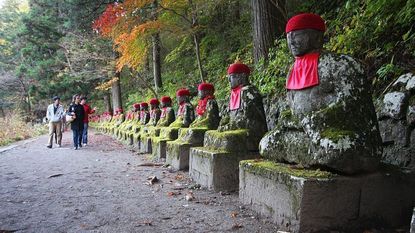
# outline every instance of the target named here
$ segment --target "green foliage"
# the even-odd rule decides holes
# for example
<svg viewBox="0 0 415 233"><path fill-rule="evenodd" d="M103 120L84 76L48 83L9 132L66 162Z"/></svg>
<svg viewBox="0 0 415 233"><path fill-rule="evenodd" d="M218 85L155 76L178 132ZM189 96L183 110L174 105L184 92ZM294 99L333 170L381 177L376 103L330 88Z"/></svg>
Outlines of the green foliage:
<svg viewBox="0 0 415 233"><path fill-rule="evenodd" d="M287 42L285 38L281 38L276 41L276 47L270 49L268 63L265 63L263 59L256 65L254 72L252 76L252 81L259 89L261 93L266 94L275 94L279 95L285 93L285 88L286 78L293 60L292 56L288 49Z"/></svg>
<svg viewBox="0 0 415 233"><path fill-rule="evenodd" d="M413 26L415 21L415 1L411 0L350 0L346 1L342 0L331 1L327 4L323 4L319 1L313 0L303 4L303 10L315 12L322 14L328 25L328 30L327 34L330 40L325 47L331 51L350 54L360 59L367 65L369 78L373 80L375 90L377 95L387 85L395 79L398 75L415 69L415 35Z"/></svg>

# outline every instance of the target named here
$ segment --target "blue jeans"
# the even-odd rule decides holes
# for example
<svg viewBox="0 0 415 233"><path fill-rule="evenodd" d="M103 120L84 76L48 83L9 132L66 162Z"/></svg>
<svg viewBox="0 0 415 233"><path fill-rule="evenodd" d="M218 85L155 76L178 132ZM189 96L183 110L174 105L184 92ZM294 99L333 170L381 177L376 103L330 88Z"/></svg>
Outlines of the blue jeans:
<svg viewBox="0 0 415 233"><path fill-rule="evenodd" d="M83 126L82 137L82 142L85 144L87 144L88 138L88 123L85 123L83 124L84 128Z"/></svg>
<svg viewBox="0 0 415 233"><path fill-rule="evenodd" d="M74 147L80 147L82 134L81 130L72 130L73 132L73 137Z"/></svg>

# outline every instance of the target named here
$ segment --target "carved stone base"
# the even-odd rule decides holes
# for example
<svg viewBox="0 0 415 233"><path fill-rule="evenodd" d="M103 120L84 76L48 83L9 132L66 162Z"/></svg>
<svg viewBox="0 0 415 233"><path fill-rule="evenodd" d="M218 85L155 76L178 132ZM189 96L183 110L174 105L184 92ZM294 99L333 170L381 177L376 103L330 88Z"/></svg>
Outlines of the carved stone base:
<svg viewBox="0 0 415 233"><path fill-rule="evenodd" d="M261 214L271 218L277 224L278 229L291 232L324 232L332 230L342 230L354 232L358 229L383 226L387 227L408 226L410 221L415 198L415 177L413 173L405 173L397 170L356 176L341 176L315 170L309 171L289 168L289 166L268 161L260 161L249 160L240 162L240 172L239 197L241 202L248 205Z"/></svg>
<svg viewBox="0 0 415 233"><path fill-rule="evenodd" d="M182 142L178 141L169 141L168 143L167 141L166 156L166 163L171 165L171 167L175 170L187 170L189 167L189 157L190 149L192 145L189 143Z"/></svg>
<svg viewBox="0 0 415 233"><path fill-rule="evenodd" d="M238 189L239 181L238 173L239 168L238 166L240 161L246 159L255 158L259 156L256 153L238 152L219 151L203 147L190 148L189 174L191 178L203 187L217 191L233 191Z"/></svg>

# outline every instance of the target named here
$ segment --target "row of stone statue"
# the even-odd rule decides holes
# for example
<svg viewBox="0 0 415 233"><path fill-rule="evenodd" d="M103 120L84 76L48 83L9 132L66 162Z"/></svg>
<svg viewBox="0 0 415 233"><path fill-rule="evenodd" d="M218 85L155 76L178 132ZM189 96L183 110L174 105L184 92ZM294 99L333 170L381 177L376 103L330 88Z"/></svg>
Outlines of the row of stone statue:
<svg viewBox="0 0 415 233"><path fill-rule="evenodd" d="M178 111L175 116L170 96L161 98L161 108L157 99L150 99L148 108L147 103L134 104L134 113L127 114L125 122L123 112L119 112L109 121L110 116L105 116L101 127L106 128L120 136L136 138L143 136L137 129L141 126L205 128L211 130L216 129L221 132L245 129L248 151L260 151L261 157L274 161L299 164L306 167L317 167L348 174L377 170L382 152L381 141L374 107L362 65L350 56L333 54L322 50L325 27L324 21L318 16L309 14L307 20L291 21L287 25L287 36L289 48L295 57L295 62L287 79L287 108L280 111L277 127L267 134L266 120L261 94L249 81L250 68L241 62L230 65L227 72L231 88L228 110L219 121L219 109L214 96L214 85L205 82L198 86L199 101L195 111L190 101L188 89L177 90ZM216 138L209 138L219 145L221 138L219 133Z"/></svg>

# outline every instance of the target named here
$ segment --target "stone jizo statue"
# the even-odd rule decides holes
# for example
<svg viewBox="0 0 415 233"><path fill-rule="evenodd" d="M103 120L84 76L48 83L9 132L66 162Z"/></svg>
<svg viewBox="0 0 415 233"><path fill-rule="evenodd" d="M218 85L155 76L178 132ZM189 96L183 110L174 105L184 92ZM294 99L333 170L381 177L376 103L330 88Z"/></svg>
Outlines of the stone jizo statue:
<svg viewBox="0 0 415 233"><path fill-rule="evenodd" d="M160 119L157 124L157 126L164 127L169 126L175 119L175 113L172 107L172 99L168 96L163 96L161 99L161 112Z"/></svg>
<svg viewBox="0 0 415 233"><path fill-rule="evenodd" d="M149 100L150 108L150 119L147 125L152 126L156 126L158 121L159 121L161 113L161 111L159 107L160 102L159 101L157 98L153 98Z"/></svg>
<svg viewBox="0 0 415 233"><path fill-rule="evenodd" d="M189 126L192 128L200 127L204 127L208 129L217 129L220 120L219 113L219 108L214 95L214 85L209 83L201 83L198 87L198 96L199 98L198 105L196 108L196 120Z"/></svg>
<svg viewBox="0 0 415 233"><path fill-rule="evenodd" d="M230 98L226 116L222 117L218 131L222 132L231 130L246 129L248 130L248 150L254 151L257 150L259 141L266 132L267 131L266 120L262 101L262 97L256 87L250 84L249 80L250 70L247 65L240 63L235 63L230 65L227 72L231 88Z"/></svg>
<svg viewBox="0 0 415 233"><path fill-rule="evenodd" d="M308 167L316 167L346 173L370 172L377 170L382 152L381 140L374 107L362 65L350 56L335 54L323 51L323 35L326 29L324 20L318 15L306 13L295 16L288 21L286 28L288 46L295 58L295 62L287 78L287 101L290 108L285 111L281 112L277 127L262 139L260 145L261 155L267 159L298 164Z"/></svg>
<svg viewBox="0 0 415 233"><path fill-rule="evenodd" d="M179 89L176 93L177 101L179 105L179 106L176 119L170 126L175 127L189 127L189 125L193 122L195 118L194 109L193 105L190 102L190 91L187 89Z"/></svg>

